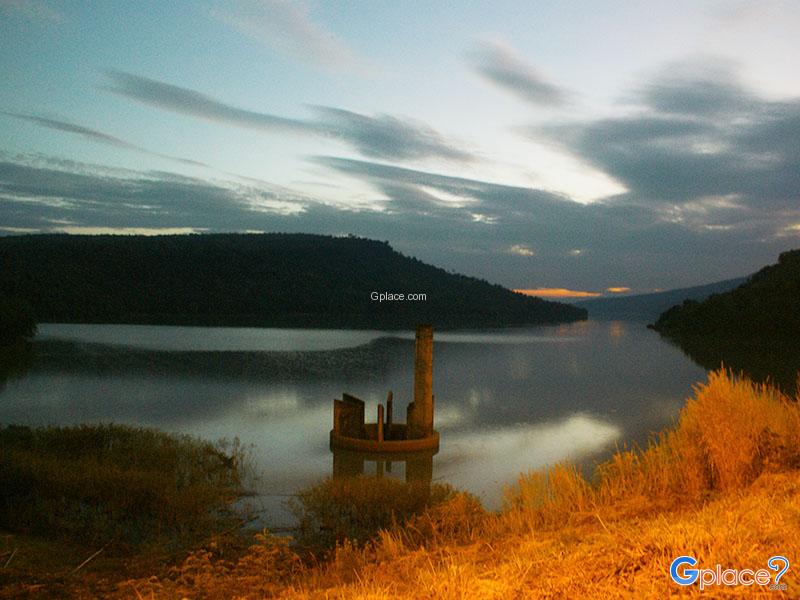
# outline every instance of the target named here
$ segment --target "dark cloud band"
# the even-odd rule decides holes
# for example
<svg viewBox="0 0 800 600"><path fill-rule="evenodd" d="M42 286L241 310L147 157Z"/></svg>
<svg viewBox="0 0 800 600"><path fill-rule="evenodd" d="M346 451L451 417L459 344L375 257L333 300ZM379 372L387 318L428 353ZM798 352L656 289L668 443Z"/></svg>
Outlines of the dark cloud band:
<svg viewBox="0 0 800 600"><path fill-rule="evenodd" d="M560 106L566 104L570 98L566 90L550 82L530 66L526 64L508 48L501 44L494 42L482 42L472 54L473 66L479 74L492 84L510 93L527 102L541 106Z"/></svg>
<svg viewBox="0 0 800 600"><path fill-rule="evenodd" d="M194 90L118 71L107 71L112 84L104 89L127 98L165 110L200 118L258 130L327 137L345 142L366 157L399 160L433 157L464 161L470 159L470 155L449 143L436 131L424 124L387 115L369 116L330 107L314 107L319 117L309 120L285 118L267 113L241 109L222 102Z"/></svg>

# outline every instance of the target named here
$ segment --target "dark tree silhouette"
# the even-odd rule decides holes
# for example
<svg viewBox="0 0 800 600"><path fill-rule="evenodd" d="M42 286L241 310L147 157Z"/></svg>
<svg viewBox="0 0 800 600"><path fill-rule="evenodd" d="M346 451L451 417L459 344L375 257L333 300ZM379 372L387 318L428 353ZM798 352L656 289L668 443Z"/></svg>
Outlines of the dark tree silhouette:
<svg viewBox="0 0 800 600"><path fill-rule="evenodd" d="M771 382L791 394L796 391L800 369L800 249L781 253L778 263L764 268L734 290L720 294L714 294L702 302L688 300L664 312L652 327L681 348L693 359L707 369L716 369L722 364L736 371L743 371L754 380Z"/></svg>
<svg viewBox="0 0 800 600"><path fill-rule="evenodd" d="M695 336L699 335L772 337L797 339L800 334L800 249L782 253L777 264L763 268L738 287L726 293L712 295L702 302L688 300L664 312L652 327L656 330L671 336Z"/></svg>

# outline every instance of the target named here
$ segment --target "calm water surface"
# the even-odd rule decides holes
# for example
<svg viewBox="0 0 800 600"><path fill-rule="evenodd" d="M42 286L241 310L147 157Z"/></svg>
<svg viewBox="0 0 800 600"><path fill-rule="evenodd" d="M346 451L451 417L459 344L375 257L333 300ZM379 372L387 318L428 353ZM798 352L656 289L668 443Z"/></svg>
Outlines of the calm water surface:
<svg viewBox="0 0 800 600"><path fill-rule="evenodd" d="M589 321L576 324L495 331L435 333L434 362L435 422L441 434L441 451L433 458L433 478L476 493L488 507L499 507L503 485L514 481L518 473L568 459L588 464L606 457L618 444L646 440L649 433L673 422L693 383L704 380L705 371L639 323ZM372 421L379 401L384 403L388 389L394 391L396 414L403 416L413 388L413 335L372 331L83 325L42 325L38 336L164 350L280 351L327 350L356 346L389 335L410 341L392 346L393 357L385 368L358 381L326 380L312 382L258 381L202 376L146 376L122 373L101 376L76 372L29 371L23 377L10 379L0 394L0 422L36 425L111 422L158 427L168 431L188 433L212 440L237 437L252 448L252 459L260 480L255 485L268 522L277 526L287 524L288 516L281 506L285 496L332 473L332 456L327 445L332 419L332 399L347 391L365 400ZM395 465L392 474L403 476L403 464ZM367 463L367 471L378 467Z"/></svg>

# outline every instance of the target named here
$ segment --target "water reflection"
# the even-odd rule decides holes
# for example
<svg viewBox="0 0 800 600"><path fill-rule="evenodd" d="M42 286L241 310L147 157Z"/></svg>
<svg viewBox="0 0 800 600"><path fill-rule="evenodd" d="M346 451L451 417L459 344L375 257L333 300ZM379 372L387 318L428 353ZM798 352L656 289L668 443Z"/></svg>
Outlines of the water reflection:
<svg viewBox="0 0 800 600"><path fill-rule="evenodd" d="M44 323L39 325L37 340L67 340L75 342L92 343L152 350L185 351L309 351L328 350L365 344L378 338L393 335L386 332L369 330L262 328L225 327L150 326L146 325L107 325L85 324L81 325Z"/></svg>
<svg viewBox="0 0 800 600"><path fill-rule="evenodd" d="M624 337L626 333L626 327L624 323L620 321L613 321L608 324L609 337L614 341L617 341Z"/></svg>
<svg viewBox="0 0 800 600"><path fill-rule="evenodd" d="M600 418L578 413L556 422L535 424L520 424L509 427L467 432L454 432L442 437L443 451L441 457L437 459L436 476L464 489L468 489L479 495L490 508L498 508L501 499L503 486L514 482L519 474L567 460L580 461L612 446L622 437L623 431L620 427Z"/></svg>
<svg viewBox="0 0 800 600"><path fill-rule="evenodd" d="M430 484L433 478L433 457L439 451L419 451L411 453L370 453L332 448L333 460L333 466L332 473L334 478L346 478L364 475L372 475L376 477L394 477L403 480L408 483L415 483Z"/></svg>
<svg viewBox="0 0 800 600"><path fill-rule="evenodd" d="M670 424L694 383L706 377L682 352L639 324L583 322L569 325L488 332L443 332L434 343L433 389L437 400L435 426L441 434L442 449L426 468L435 481L444 481L478 495L490 506L497 506L502 485L513 482L520 472L569 458L588 461L607 453L615 441L646 441L648 433ZM265 367L243 369L229 353L221 352L198 363L203 367L173 371L170 366L185 359L162 352L107 352L88 366L82 360L38 361L24 376L10 378L0 396L0 422L35 425L113 422L156 427L214 440L237 437L251 449L252 463L268 516L275 515L278 525L287 524L280 507L287 496L331 474L331 455L328 446L332 400L348 389L357 390L372 415L390 388L397 398L412 398L413 334L403 339L376 339L356 352L350 331L337 340L333 333L312 332L296 342L306 348L321 341L344 349L303 356L303 361L272 357ZM364 460L362 471L406 478L407 464L372 461ZM293 334L283 330L263 330L258 333L265 350L286 347ZM205 328L181 328L184 344L214 334ZM207 367L218 360L228 361L225 373ZM265 362L262 354L245 353L251 363ZM164 335L160 328L151 328L150 337ZM198 361L197 357L187 352L186 361ZM130 367L132 354L137 368Z"/></svg>
<svg viewBox="0 0 800 600"><path fill-rule="evenodd" d="M521 473L545 467L565 460L580 461L613 446L622 436L622 429L608 422L585 414L576 414L558 422L533 425L518 425L490 430L466 432L453 432L442 437L442 450L434 465L435 451L401 454L385 454L357 452L332 448L333 460L332 473L334 478L345 478L366 475L378 477L394 477L408 482L429 484L435 479L445 481L460 489L467 489L478 495L489 509L496 509L500 507L504 485L512 484Z"/></svg>
<svg viewBox="0 0 800 600"><path fill-rule="evenodd" d="M678 347L695 362L710 370L724 367L732 370L736 373L742 372L755 381L771 383L790 395L797 393L800 374L800 340L789 338L718 338L708 336L701 338L686 338L673 341L667 337L662 338Z"/></svg>
<svg viewBox="0 0 800 600"><path fill-rule="evenodd" d="M21 343L6 347L0 347L0 393L5 388L6 382L10 379L23 377L29 370L33 364L34 354L30 345L26 343Z"/></svg>

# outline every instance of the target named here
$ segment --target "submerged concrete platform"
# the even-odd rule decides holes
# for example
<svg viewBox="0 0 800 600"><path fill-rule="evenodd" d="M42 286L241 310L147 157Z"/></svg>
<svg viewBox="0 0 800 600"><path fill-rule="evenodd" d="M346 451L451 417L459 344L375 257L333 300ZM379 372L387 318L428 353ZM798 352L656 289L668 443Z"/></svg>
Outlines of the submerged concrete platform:
<svg viewBox="0 0 800 600"><path fill-rule="evenodd" d="M361 452L380 453L409 453L439 449L440 436L438 431L433 431L431 435L423 438L404 438L406 425L395 425L392 437L381 440L377 439L377 424L366 424L365 429L365 437L353 437L337 433L334 429L330 433L330 443L331 449L337 448L353 450Z"/></svg>
<svg viewBox="0 0 800 600"><path fill-rule="evenodd" d="M433 429L434 411L434 398L432 392L432 373L433 329L428 325L419 325L416 330L414 380L414 400L408 404L406 423L394 423L393 418L393 393L389 391L385 409L383 404L379 404L376 423L364 423L364 402L357 397L344 393L341 399L334 400L333 428L330 433L330 449L346 449L360 452L379 453L409 453L425 451L439 451L439 433Z"/></svg>

